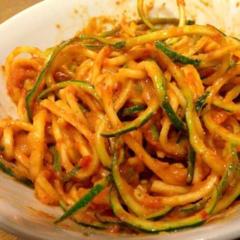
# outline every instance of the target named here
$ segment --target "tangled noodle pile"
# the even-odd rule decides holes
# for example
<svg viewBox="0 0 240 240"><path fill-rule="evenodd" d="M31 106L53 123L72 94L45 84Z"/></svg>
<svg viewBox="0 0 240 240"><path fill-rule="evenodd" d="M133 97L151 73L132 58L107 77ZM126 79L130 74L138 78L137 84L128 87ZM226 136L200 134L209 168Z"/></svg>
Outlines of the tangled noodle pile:
<svg viewBox="0 0 240 240"><path fill-rule="evenodd" d="M56 222L60 222L69 217L80 224L108 230L127 231L132 228L151 232L157 232L197 225L230 206L240 194L239 169L238 153L240 149L240 105L239 101L240 85L240 40L225 35L211 25L200 26L186 19L184 9L184 1L178 1L180 20L174 19L148 18L142 0L138 0L138 9L140 20L116 23L104 17L95 18L91 20L87 27L73 38L45 51L32 47L19 47L12 51L6 60L5 71L8 91L18 110L19 120L8 118L0 120L1 154L1 169L22 181L33 183L37 199L48 205L60 205L65 212Z"/></svg>

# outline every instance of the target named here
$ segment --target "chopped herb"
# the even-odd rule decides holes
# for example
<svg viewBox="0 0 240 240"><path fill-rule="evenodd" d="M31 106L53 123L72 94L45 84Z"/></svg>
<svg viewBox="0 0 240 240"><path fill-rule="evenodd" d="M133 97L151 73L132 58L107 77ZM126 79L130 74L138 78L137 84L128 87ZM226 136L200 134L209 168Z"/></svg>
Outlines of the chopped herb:
<svg viewBox="0 0 240 240"><path fill-rule="evenodd" d="M30 188L34 189L34 185L32 181L26 178L21 178L23 179L17 179L19 182Z"/></svg>
<svg viewBox="0 0 240 240"><path fill-rule="evenodd" d="M111 36L115 34L120 30L120 26L118 26L110 30L104 32L99 35L99 37L103 37L103 38Z"/></svg>
<svg viewBox="0 0 240 240"><path fill-rule="evenodd" d="M203 199L195 203L187 205L181 208L180 211L186 213L191 214L200 210L203 208L207 201L206 199Z"/></svg>
<svg viewBox="0 0 240 240"><path fill-rule="evenodd" d="M190 20L190 19L186 21L186 25L194 25L195 24L195 20Z"/></svg>
<svg viewBox="0 0 240 240"><path fill-rule="evenodd" d="M62 182L67 182L68 181L72 178L77 175L78 171L80 170L80 166L78 165L76 165L73 169L64 176L62 180L64 181Z"/></svg>
<svg viewBox="0 0 240 240"><path fill-rule="evenodd" d="M11 168L6 167L1 161L0 164L0 169L5 173L10 176L14 177L15 175Z"/></svg>
<svg viewBox="0 0 240 240"><path fill-rule="evenodd" d="M4 163L3 164L0 160L0 170L1 170L6 174L12 177L13 177L19 182L31 188L33 188L33 184L32 181L24 177L18 178L15 174L11 168L5 166Z"/></svg>
<svg viewBox="0 0 240 240"><path fill-rule="evenodd" d="M32 105L37 96L42 83L43 83L45 77L47 73L51 67L56 57L57 57L61 50L62 50L67 46L72 43L76 41L76 38L74 38L67 41L65 41L58 45L57 47L53 48L51 54L50 53L46 61L45 65L42 70L39 74L34 84L32 89L29 91L28 92L25 98L25 105L27 113L28 119L30 121L32 121Z"/></svg>
<svg viewBox="0 0 240 240"><path fill-rule="evenodd" d="M86 49L94 50L98 50L102 48L102 46L100 45L96 45L84 44L84 47L88 48Z"/></svg>
<svg viewBox="0 0 240 240"><path fill-rule="evenodd" d="M138 104L140 105L135 105L128 107L127 107L122 110L121 116L124 117L128 117L134 115L134 114L146 109L146 106L144 105L142 105Z"/></svg>
<svg viewBox="0 0 240 240"><path fill-rule="evenodd" d="M196 59L192 59L183 55L172 50L164 43L160 41L157 41L155 44L156 48L160 49L161 51L173 60L180 63L185 64L191 64L197 67L198 66L200 65L200 60Z"/></svg>
<svg viewBox="0 0 240 240"><path fill-rule="evenodd" d="M210 92L208 91L206 91L203 95L199 97L195 104L196 111L199 112L201 111L203 107L206 103L207 97L209 96Z"/></svg>
<svg viewBox="0 0 240 240"><path fill-rule="evenodd" d="M191 184L194 176L194 171L196 158L196 154L193 148L192 149L191 145L188 153L187 164L188 164L187 171L187 183L190 184Z"/></svg>
<svg viewBox="0 0 240 240"><path fill-rule="evenodd" d="M61 160L60 155L55 146L52 146L50 149L51 154L52 152L53 160L53 168L55 172L60 172L61 170Z"/></svg>
<svg viewBox="0 0 240 240"><path fill-rule="evenodd" d="M153 125L152 123L150 130L151 130L152 137L156 142L159 138L159 131L154 123Z"/></svg>
<svg viewBox="0 0 240 240"><path fill-rule="evenodd" d="M114 48L121 49L125 47L126 43L125 41L120 41L118 42L117 42L114 44L113 45Z"/></svg>
<svg viewBox="0 0 240 240"><path fill-rule="evenodd" d="M84 207L91 202L93 198L99 194L106 186L109 181L109 180L108 176L107 178L102 181L102 182L97 184L90 189L83 197L79 200L69 209L58 219L54 222L57 223L59 223L66 219L67 218L71 216L75 213L80 209Z"/></svg>
<svg viewBox="0 0 240 240"><path fill-rule="evenodd" d="M162 104L162 107L166 113L172 123L177 130L185 130L185 128L186 128L184 123L178 116L173 109L168 100L168 98L166 95L165 99Z"/></svg>

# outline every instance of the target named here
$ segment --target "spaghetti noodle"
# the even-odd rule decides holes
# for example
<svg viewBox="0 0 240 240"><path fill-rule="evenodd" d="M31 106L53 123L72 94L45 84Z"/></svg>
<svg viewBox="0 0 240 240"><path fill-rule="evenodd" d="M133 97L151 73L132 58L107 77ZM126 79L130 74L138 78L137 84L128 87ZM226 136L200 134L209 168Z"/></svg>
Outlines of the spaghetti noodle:
<svg viewBox="0 0 240 240"><path fill-rule="evenodd" d="M144 8L144 0L138 0L138 10L141 20L133 21L123 21L116 25L112 20L102 17L92 19L87 27L73 38L45 51L26 46L17 48L11 52L6 61L6 78L9 95L18 107L19 120L7 118L0 121L1 153L1 169L21 180L26 179L33 183L37 199L46 204L61 206L65 212L56 222L60 222L69 217L80 224L107 230L124 231L136 229L152 232L163 231L201 224L209 219L213 215L229 207L240 194L239 180L240 112L239 102L240 62L240 42L236 39L225 35L211 25L201 26L186 20L183 0L178 1L180 20L149 18Z"/></svg>

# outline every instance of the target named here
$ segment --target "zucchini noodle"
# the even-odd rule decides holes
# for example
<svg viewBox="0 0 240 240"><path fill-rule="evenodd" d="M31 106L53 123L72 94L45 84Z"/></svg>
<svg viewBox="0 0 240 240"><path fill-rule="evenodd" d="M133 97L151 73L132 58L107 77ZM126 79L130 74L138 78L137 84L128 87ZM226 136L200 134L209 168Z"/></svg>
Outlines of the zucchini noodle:
<svg viewBox="0 0 240 240"><path fill-rule="evenodd" d="M56 224L68 218L82 225L111 231L133 233L138 229L149 232L159 232L202 224L216 214L223 211L233 203L240 194L240 179L238 154L240 150L240 86L240 42L222 33L214 27L190 24L186 17L184 0L177 0L179 11L179 19L165 19L149 17L143 0L137 0L139 19L128 21L124 20L117 24L113 21L100 17L92 19L84 29L71 39L44 51L37 48L25 46L16 48L8 56L5 65L5 74L8 92L18 109L19 119L7 118L0 120L0 169L18 179L26 179L33 184L36 197L44 204L62 207L64 214L55 220Z"/></svg>

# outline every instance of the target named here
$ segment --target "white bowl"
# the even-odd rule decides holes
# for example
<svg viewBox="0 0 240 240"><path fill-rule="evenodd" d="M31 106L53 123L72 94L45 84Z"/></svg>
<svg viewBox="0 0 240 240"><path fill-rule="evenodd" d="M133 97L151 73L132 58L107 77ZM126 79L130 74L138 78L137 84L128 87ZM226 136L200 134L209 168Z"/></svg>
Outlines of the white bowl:
<svg viewBox="0 0 240 240"><path fill-rule="evenodd" d="M91 16L108 15L120 18L123 13L136 18L136 10L135 0L46 0L26 10L0 25L0 63L3 64L5 59L9 52L17 46L24 45L28 45L37 46L41 48L46 48L72 36L84 25ZM60 209L45 206L35 199L33 191L15 181L9 177L1 173L0 176L0 227L26 239L34 239L57 240L69 239L74 240L86 239L86 234L90 234L89 239L112 239L117 236L107 235L101 232L91 232L68 221L60 227L53 224L53 217L60 213ZM145 240L156 239L167 240L182 239L186 240L201 239L216 239L220 240L232 239L240 236L240 209L236 209L233 214L217 222L213 222L196 228L169 233L161 233L157 235L127 236L118 237L118 239L125 239L129 238L137 240ZM240 25L239 9L236 6L237 0L212 0L208 1L208 6L199 0L188 0L187 12L193 17L197 17L197 21L203 23L211 23L232 34L239 35L235 32ZM14 106L7 95L5 84L2 72L0 70L0 105L1 109L0 113L0 117L8 115L16 117L16 110ZM169 1L158 0L153 14L169 16L170 17L176 15L176 11L175 0ZM168 2L165 6L161 5L164 2Z"/></svg>

